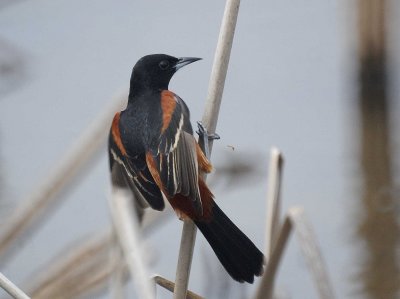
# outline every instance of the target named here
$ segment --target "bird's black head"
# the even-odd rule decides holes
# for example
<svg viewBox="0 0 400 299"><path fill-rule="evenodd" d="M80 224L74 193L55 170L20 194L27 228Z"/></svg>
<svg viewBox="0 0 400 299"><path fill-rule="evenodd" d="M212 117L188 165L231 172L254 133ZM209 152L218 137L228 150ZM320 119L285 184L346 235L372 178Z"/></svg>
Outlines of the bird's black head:
<svg viewBox="0 0 400 299"><path fill-rule="evenodd" d="M168 85L174 73L182 67L186 65L201 59L201 58L186 57L182 58L178 58L163 54L154 54L142 57L136 64L133 69L130 84L130 94L136 94L148 90L159 90L168 89Z"/></svg>

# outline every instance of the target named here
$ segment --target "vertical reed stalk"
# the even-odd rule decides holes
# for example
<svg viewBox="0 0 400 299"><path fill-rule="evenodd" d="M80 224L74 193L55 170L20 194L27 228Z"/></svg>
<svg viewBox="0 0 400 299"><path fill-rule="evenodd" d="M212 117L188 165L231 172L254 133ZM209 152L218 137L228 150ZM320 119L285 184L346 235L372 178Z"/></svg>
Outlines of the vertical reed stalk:
<svg viewBox="0 0 400 299"><path fill-rule="evenodd" d="M144 262L142 250L140 244L141 244L139 223L133 205L131 194L128 189L120 188L114 186L110 200L111 212L114 226L124 257L138 294L138 297L144 299L155 299L155 291L150 279Z"/></svg>
<svg viewBox="0 0 400 299"><path fill-rule="evenodd" d="M281 188L281 182L283 166L283 157L280 151L276 148L272 148L270 154L270 163L268 179L267 207L266 224L265 252L265 257L268 262L274 246L278 237L278 233L280 226L281 219L280 218L280 210L281 202L280 198Z"/></svg>
<svg viewBox="0 0 400 299"><path fill-rule="evenodd" d="M208 93L202 122L210 134L215 133L217 124L219 111L221 103L225 80L229 62L230 55L239 8L240 0L227 0L214 59L208 91ZM184 221L176 275L176 283L174 291L174 299L185 299L187 291L196 234L197 229L192 221ZM211 155L212 145L212 139L209 144L209 152Z"/></svg>

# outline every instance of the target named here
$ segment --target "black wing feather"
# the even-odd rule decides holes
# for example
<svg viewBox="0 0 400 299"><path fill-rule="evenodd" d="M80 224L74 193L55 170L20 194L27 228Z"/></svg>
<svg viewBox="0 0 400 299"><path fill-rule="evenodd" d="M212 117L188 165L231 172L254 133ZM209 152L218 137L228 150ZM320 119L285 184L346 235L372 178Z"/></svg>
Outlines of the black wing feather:
<svg viewBox="0 0 400 299"><path fill-rule="evenodd" d="M109 154L110 166L112 170L114 162L120 164L124 170L123 174L133 192L138 192L149 204L154 210L163 210L165 206L164 200L160 190L154 181L145 162L145 156L138 156L134 158L130 158L122 154L117 145L111 133L109 139Z"/></svg>

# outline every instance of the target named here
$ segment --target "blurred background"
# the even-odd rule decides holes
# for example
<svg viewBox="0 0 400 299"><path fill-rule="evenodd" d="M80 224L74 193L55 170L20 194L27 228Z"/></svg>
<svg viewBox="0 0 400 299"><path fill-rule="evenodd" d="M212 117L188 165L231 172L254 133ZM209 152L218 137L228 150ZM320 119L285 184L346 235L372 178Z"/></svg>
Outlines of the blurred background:
<svg viewBox="0 0 400 299"><path fill-rule="evenodd" d="M260 248L264 247L268 158L271 145L280 148L285 158L282 194L284 212L293 205L303 206L315 230L337 298L400 298L399 230L400 220L399 134L400 54L400 1L268 1L254 0L241 3L217 131L222 138L214 144L212 160L217 170L209 178L219 204L231 218ZM192 2L181 0L162 1L58 0L0 0L0 223L2 227L13 210L49 173L85 129L109 104L113 96L127 91L132 67L140 57L152 53L202 57L202 61L185 68L174 76L169 88L184 99L191 110L193 124L202 117L212 63L225 2L212 0ZM110 227L107 197L110 186L105 141L103 149L83 175L79 176L62 195L63 199L50 213L43 215L39 230L17 244L16 254L1 263L0 271L23 288L44 272L50 259L67 254L73 244ZM243 298L254 291L252 287L235 283L226 276L203 238L198 234L189 288L208 298ZM172 218L146 235L151 272L174 280L182 223ZM285 253L276 284L278 298L318 298L296 240L292 238ZM105 289L99 286L96 293L91 293L85 298L111 298ZM171 298L167 291L158 290L159 298Z"/></svg>

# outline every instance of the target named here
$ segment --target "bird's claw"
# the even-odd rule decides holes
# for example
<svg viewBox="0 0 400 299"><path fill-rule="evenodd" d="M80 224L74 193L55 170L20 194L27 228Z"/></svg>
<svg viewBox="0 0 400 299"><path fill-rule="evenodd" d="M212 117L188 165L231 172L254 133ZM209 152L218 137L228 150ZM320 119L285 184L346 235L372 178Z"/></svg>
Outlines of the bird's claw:
<svg viewBox="0 0 400 299"><path fill-rule="evenodd" d="M212 133L214 134L208 134L208 139L211 140L219 140L221 137L216 133Z"/></svg>
<svg viewBox="0 0 400 299"><path fill-rule="evenodd" d="M195 132L199 135L200 138L206 138L209 140L216 140L220 139L220 136L216 133L211 133L213 134L208 133L208 131L202 123L201 121L197 121L198 129L199 130Z"/></svg>
<svg viewBox="0 0 400 299"><path fill-rule="evenodd" d="M216 140L220 139L220 136L218 134L214 133L210 134L207 129L202 123L201 121L197 121L198 129L199 130L195 132L199 135L199 142L202 147L205 154L208 159L209 157L209 141L212 140Z"/></svg>

